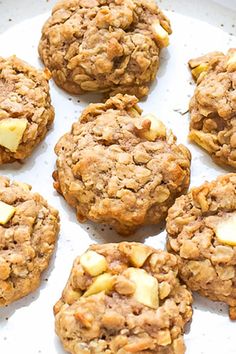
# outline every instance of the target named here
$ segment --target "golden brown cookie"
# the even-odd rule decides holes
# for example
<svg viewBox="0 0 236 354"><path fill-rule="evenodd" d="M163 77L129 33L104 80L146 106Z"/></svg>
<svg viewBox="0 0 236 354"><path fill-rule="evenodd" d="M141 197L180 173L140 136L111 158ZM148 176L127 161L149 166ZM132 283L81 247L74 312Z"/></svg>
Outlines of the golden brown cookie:
<svg viewBox="0 0 236 354"><path fill-rule="evenodd" d="M191 290L197 291L202 295L208 297L213 300L223 301L230 306L230 315L232 319L236 319L236 208L236 174L230 174L220 177L212 182L206 182L202 186L192 189L188 194L177 199L175 203L170 209L168 213L167 223L168 241L168 250L178 256L180 269L180 276Z"/></svg>
<svg viewBox="0 0 236 354"><path fill-rule="evenodd" d="M159 66L159 58L161 48L168 45L171 29L169 21L157 6L154 0L65 0L58 2L52 10L52 14L42 29L42 36L39 46L39 54L44 63L51 71L56 84L71 93L80 94L93 91L107 92L111 94L122 93L135 94L138 98L147 95L150 82L154 80Z"/></svg>
<svg viewBox="0 0 236 354"><path fill-rule="evenodd" d="M125 242L118 244L93 245L80 257L76 258L68 281L61 298L54 307L56 326L56 331L67 351L72 354L83 353L104 353L115 354L136 353L182 354L186 351L183 339L184 326L191 319L192 313L191 305L192 301L191 293L187 290L185 285L181 285L178 278L178 270L176 257L163 251L154 249L139 243L130 243Z"/></svg>
<svg viewBox="0 0 236 354"><path fill-rule="evenodd" d="M167 130L163 123L151 115L141 116L141 110L137 105L137 97L119 94L100 104L91 104L83 111L79 121L73 125L71 131L63 136L56 145L55 150L58 157L57 162L57 169L54 173L55 187L64 197L69 204L75 208L79 221L91 220L95 222L110 224L120 233L129 235L139 227L148 224L156 224L165 219L168 209L173 203L176 197L185 192L189 185L191 156L187 148L176 144L176 139L172 132Z"/></svg>
<svg viewBox="0 0 236 354"><path fill-rule="evenodd" d="M194 78L196 79L197 85L195 92L190 104L190 110L191 118L189 138L195 142L208 152L217 164L230 166L236 169L236 49L230 49L226 55L218 52L211 53L199 58L190 61L189 63Z"/></svg>
<svg viewBox="0 0 236 354"><path fill-rule="evenodd" d="M0 57L0 164L11 162L18 160L22 160L31 155L32 151L44 137L53 122L54 116L54 110L51 104L48 81L51 75L48 70L43 71L37 70L15 56L5 59Z"/></svg>
<svg viewBox="0 0 236 354"><path fill-rule="evenodd" d="M38 194L31 192L31 187L26 184L18 182L11 182L7 177L0 177L0 307L11 303L16 300L21 298L33 291L39 286L41 273L47 268L55 245L59 228L59 221L58 212L47 204L47 202Z"/></svg>

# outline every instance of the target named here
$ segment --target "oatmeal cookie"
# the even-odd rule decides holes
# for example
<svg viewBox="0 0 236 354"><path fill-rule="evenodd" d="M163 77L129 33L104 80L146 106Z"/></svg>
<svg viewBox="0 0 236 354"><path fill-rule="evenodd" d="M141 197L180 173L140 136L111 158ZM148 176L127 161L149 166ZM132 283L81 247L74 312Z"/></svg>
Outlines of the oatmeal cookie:
<svg viewBox="0 0 236 354"><path fill-rule="evenodd" d="M17 182L11 182L7 177L0 177L0 307L11 303L16 300L21 298L33 291L39 286L41 274L47 267L54 248L59 228L59 221L58 212L47 204L47 202L38 194L30 192L31 188L28 184Z"/></svg>
<svg viewBox="0 0 236 354"><path fill-rule="evenodd" d="M206 182L201 186L197 188L193 188L188 194L177 199L175 203L170 209L168 213L167 223L168 241L168 250L178 256L180 268L180 275L189 288L215 301L222 301L229 304L231 318L236 319L235 313L236 307L236 174L229 174L221 177L210 183Z"/></svg>
<svg viewBox="0 0 236 354"><path fill-rule="evenodd" d="M155 79L159 64L160 50L169 44L169 35L171 31L170 23L153 0L64 0L57 3L52 12L52 15L45 24L42 30L42 35L39 47L39 54L46 67L50 69L57 85L69 92L75 94L81 94L92 91L109 92L110 94L123 93L135 94L138 98L147 95L150 82Z"/></svg>
<svg viewBox="0 0 236 354"><path fill-rule="evenodd" d="M53 122L54 116L54 110L51 104L48 81L51 75L48 70L43 71L37 70L15 56L5 59L0 57L0 164L11 162L24 159L30 155L34 149L44 137Z"/></svg>
<svg viewBox="0 0 236 354"><path fill-rule="evenodd" d="M230 49L226 55L219 52L210 53L205 56L192 60L189 63L193 76L197 82L197 87L194 95L190 103L190 111L191 115L190 132L189 136L191 140L195 142L208 152L217 164L230 166L236 169L236 49Z"/></svg>
<svg viewBox="0 0 236 354"><path fill-rule="evenodd" d="M161 250L157 250L139 243L123 242L118 244L93 245L80 257L76 258L68 281L61 298L54 307L56 326L56 331L67 351L73 354L102 353L113 354L138 353L181 354L185 352L183 337L184 326L192 318L192 297L185 285L181 285L178 278L177 257Z"/></svg>
<svg viewBox="0 0 236 354"><path fill-rule="evenodd" d="M68 203L76 209L78 220L84 223L87 219L100 223L106 223L111 225L120 233L129 235L141 225L158 223L166 217L168 208L172 205L176 197L186 191L189 185L191 156L187 148L182 145L177 145L175 136L165 128L164 124L151 115L141 116L141 110L137 105L138 99L133 96L119 94L107 100L104 104L90 104L83 112L79 121L73 125L71 131L63 136L56 145L55 151L58 156L57 163L57 169L54 173L55 187L64 197Z"/></svg>

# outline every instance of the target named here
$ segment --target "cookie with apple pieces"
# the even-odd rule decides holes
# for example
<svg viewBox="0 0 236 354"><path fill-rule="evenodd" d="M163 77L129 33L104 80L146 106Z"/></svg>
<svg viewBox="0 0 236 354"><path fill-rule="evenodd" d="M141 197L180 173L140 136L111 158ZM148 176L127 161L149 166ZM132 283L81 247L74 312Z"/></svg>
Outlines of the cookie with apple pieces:
<svg viewBox="0 0 236 354"><path fill-rule="evenodd" d="M191 156L189 150L181 144L177 145L175 135L165 127L164 123L151 114L142 115L142 110L137 106L138 99L134 96L119 94L108 99L105 103L91 104L83 111L79 120L73 124L71 131L63 136L56 145L55 150L57 157L57 168L53 175L55 180L54 186L58 192L62 194L68 203L76 209L77 218L81 222L88 220L113 226L119 233L129 235L142 225L157 224L165 219L169 207L173 204L175 199L187 190L189 185Z"/></svg>
<svg viewBox="0 0 236 354"><path fill-rule="evenodd" d="M0 176L0 307L7 305L27 295L36 289L39 285L42 272L47 268L54 249L59 229L59 219L58 212L47 203L39 194L31 192L31 186L22 182L10 181L8 178Z"/></svg>
<svg viewBox="0 0 236 354"><path fill-rule="evenodd" d="M127 93L142 97L148 94L150 84L155 78L159 65L161 48L168 46L171 32L170 22L159 8L154 0L64 0L58 2L52 10L52 14L45 24L42 30L42 35L39 46L39 54L46 67L50 69L56 84L65 90L74 94L81 94L94 91L104 92L111 95L118 93Z"/></svg>
<svg viewBox="0 0 236 354"><path fill-rule="evenodd" d="M214 181L205 183L199 187L193 188L188 194L177 199L175 203L169 210L167 220L167 224L168 240L167 249L178 257L180 272L180 276L190 289L199 293L215 301L222 301L229 305L229 314L232 319L236 320L236 174L228 174L219 177Z"/></svg>
<svg viewBox="0 0 236 354"><path fill-rule="evenodd" d="M0 58L0 165L6 163L23 160L32 154L33 150L45 136L51 125L54 119L54 110L51 104L48 81L51 76L49 71L46 68L44 71L38 70L28 64L15 56L7 58Z"/></svg>
<svg viewBox="0 0 236 354"><path fill-rule="evenodd" d="M147 353L164 354L183 354L185 350L183 335L185 324L192 318L192 297L190 291L178 280L178 271L177 258L173 255L161 250L157 250L139 243L122 242L115 244L93 245L83 254L75 259L71 273L61 298L56 304L54 308L56 327L56 331L66 350L71 354L86 353L102 353L119 354L132 353L143 354Z"/></svg>
<svg viewBox="0 0 236 354"><path fill-rule="evenodd" d="M190 111L191 117L189 138L209 153L213 160L220 165L236 168L236 49L230 49L226 55L219 52L213 52L199 58L190 60L189 65L192 71L192 74L196 81L197 85L194 95L190 103Z"/></svg>

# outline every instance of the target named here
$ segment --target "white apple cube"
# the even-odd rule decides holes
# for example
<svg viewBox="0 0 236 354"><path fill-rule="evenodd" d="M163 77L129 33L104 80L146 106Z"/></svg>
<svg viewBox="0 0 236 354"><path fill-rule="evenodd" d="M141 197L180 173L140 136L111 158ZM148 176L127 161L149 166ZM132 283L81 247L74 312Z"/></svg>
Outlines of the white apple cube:
<svg viewBox="0 0 236 354"><path fill-rule="evenodd" d="M115 278L112 274L108 273L104 273L104 274L99 275L94 281L88 288L86 292L82 295L86 297L102 292L103 291L108 292L112 289L115 282Z"/></svg>
<svg viewBox="0 0 236 354"><path fill-rule="evenodd" d="M144 269L128 268L126 272L126 274L130 280L134 282L136 286L136 289L134 295L133 295L136 300L142 304L151 308L156 309L157 309L159 305L158 282L156 278L148 274Z"/></svg>
<svg viewBox="0 0 236 354"><path fill-rule="evenodd" d="M132 265L133 265L138 268L142 267L146 260L152 252L152 250L142 245L136 244L138 245L131 245L130 262L131 260Z"/></svg>
<svg viewBox="0 0 236 354"><path fill-rule="evenodd" d="M0 202L0 224L4 225L11 219L14 214L16 210L15 207L12 206L5 203L1 201Z"/></svg>
<svg viewBox="0 0 236 354"><path fill-rule="evenodd" d="M169 44L169 37L168 33L161 25L159 21L157 21L152 24L152 30L154 37L154 38L156 41L160 46L161 47L167 47Z"/></svg>
<svg viewBox="0 0 236 354"><path fill-rule="evenodd" d="M81 297L81 295L82 295L80 290L76 290L76 291L72 289L70 289L66 291L65 290L64 297L65 302L69 304L70 305L71 305Z"/></svg>
<svg viewBox="0 0 236 354"><path fill-rule="evenodd" d="M150 141L154 141L159 137L165 137L166 135L166 128L165 126L158 118L151 114L149 114L142 117L143 120L149 120L151 123L150 128L147 130L142 131L141 134L143 137Z"/></svg>
<svg viewBox="0 0 236 354"><path fill-rule="evenodd" d="M215 229L216 236L218 240L220 243L232 246L236 246L236 214L233 214L233 215L223 220L218 223Z"/></svg>
<svg viewBox="0 0 236 354"><path fill-rule="evenodd" d="M98 254L97 252L91 251L87 251L87 252L83 254L80 258L80 263L85 270L92 276L96 276L106 271L108 267L108 265L106 259L103 255Z"/></svg>
<svg viewBox="0 0 236 354"><path fill-rule="evenodd" d="M209 68L209 65L207 63L203 63L199 65L193 69L192 70L192 74L195 80L197 80L199 77L203 72L207 72Z"/></svg>
<svg viewBox="0 0 236 354"><path fill-rule="evenodd" d="M236 70L236 51L235 49L231 49L230 51L229 58L227 62L227 66L230 71L232 71Z"/></svg>
<svg viewBox="0 0 236 354"><path fill-rule="evenodd" d="M9 118L7 119L0 120L0 145L8 149L12 152L16 152L25 131L28 123L27 119Z"/></svg>

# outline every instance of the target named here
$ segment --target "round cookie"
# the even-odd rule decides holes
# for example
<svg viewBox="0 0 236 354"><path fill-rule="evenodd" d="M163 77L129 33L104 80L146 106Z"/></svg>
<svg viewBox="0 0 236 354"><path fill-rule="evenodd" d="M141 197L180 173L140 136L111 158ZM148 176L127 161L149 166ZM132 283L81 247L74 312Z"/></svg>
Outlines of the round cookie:
<svg viewBox="0 0 236 354"><path fill-rule="evenodd" d="M43 71L37 70L15 56L5 59L0 57L0 164L11 162L24 159L30 155L34 149L44 137L53 122L54 116L54 110L51 104L48 81L51 75L48 70Z"/></svg>
<svg viewBox="0 0 236 354"><path fill-rule="evenodd" d="M189 138L195 142L208 152L217 164L230 166L236 169L236 49L230 49L226 55L218 52L211 53L207 55L190 61L189 63L193 76L197 82L197 87L194 95L190 103L190 110L191 118Z"/></svg>
<svg viewBox="0 0 236 354"><path fill-rule="evenodd" d="M230 305L230 315L232 319L236 319L236 236L235 232L236 228L236 174L229 174L221 177L210 183L207 182L197 188L193 188L188 194L177 199L175 203L169 210L167 220L168 244L168 250L178 256L180 269L180 276L190 289L198 292L202 295L214 300L222 301Z"/></svg>
<svg viewBox="0 0 236 354"><path fill-rule="evenodd" d="M47 202L38 194L30 192L31 188L28 184L17 182L11 182L7 177L0 177L0 307L11 303L16 300L21 298L33 291L39 286L41 273L47 268L51 256L54 249L59 229L59 221L58 212L47 204Z"/></svg>
<svg viewBox="0 0 236 354"><path fill-rule="evenodd" d="M156 224L165 219L168 209L173 203L176 197L185 192L189 185L191 156L187 148L182 145L177 145L175 137L171 131L167 131L163 123L151 115L141 116L141 110L137 105L138 99L133 96L119 94L100 104L91 104L83 111L79 121L73 125L71 131L63 136L56 145L55 151L58 156L57 163L57 169L53 174L55 181L54 186L64 197L68 203L76 209L78 220L82 222L89 220L100 223L107 223L114 227L119 233L129 235L139 227L146 224Z"/></svg>
<svg viewBox="0 0 236 354"><path fill-rule="evenodd" d="M183 334L185 324L192 318L192 297L185 285L181 285L178 278L177 257L161 250L157 250L139 243L123 242L119 244L92 245L81 257L76 258L68 281L61 298L54 307L57 334L60 338L66 350L72 354L102 353L113 354L138 353L183 354L185 350Z"/></svg>
<svg viewBox="0 0 236 354"><path fill-rule="evenodd" d="M42 29L42 35L39 47L39 54L46 67L50 69L57 85L69 92L75 94L81 94L92 91L109 92L110 94L123 93L135 94L138 98L147 95L150 82L155 79L159 64L160 50L169 44L169 36L171 29L169 21L157 6L154 0L66 0L58 2L53 9L52 14Z"/></svg>

